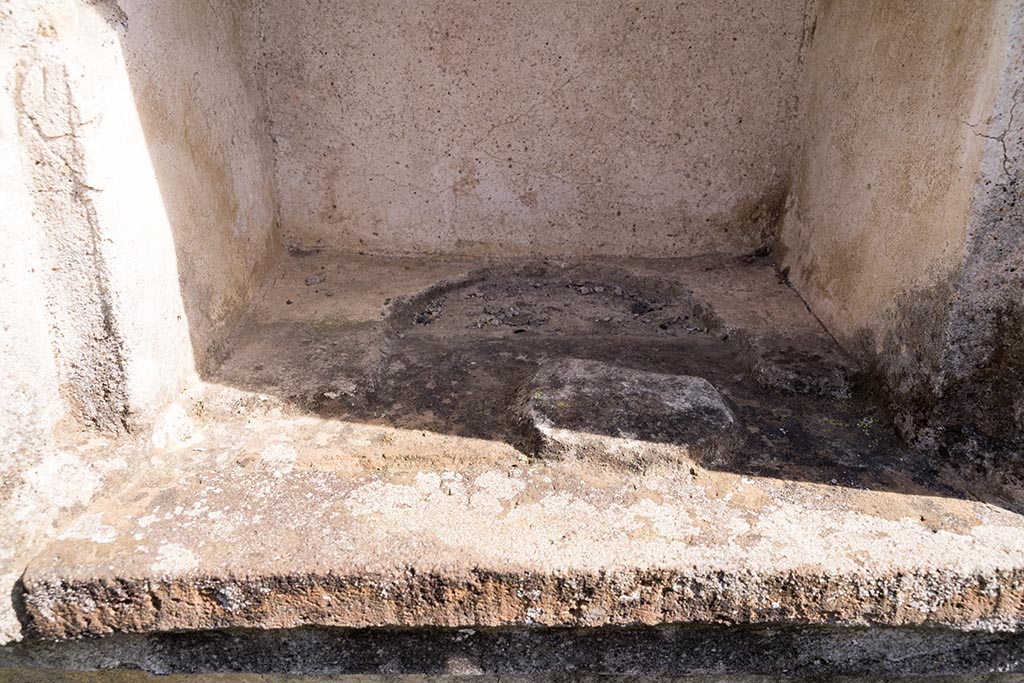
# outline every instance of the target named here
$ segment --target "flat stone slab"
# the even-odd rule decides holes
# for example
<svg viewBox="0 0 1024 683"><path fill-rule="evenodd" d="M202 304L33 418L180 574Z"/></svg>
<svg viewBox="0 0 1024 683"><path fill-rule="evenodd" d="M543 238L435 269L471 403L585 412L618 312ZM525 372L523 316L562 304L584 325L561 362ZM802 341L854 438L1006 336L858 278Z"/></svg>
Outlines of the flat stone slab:
<svg viewBox="0 0 1024 683"><path fill-rule="evenodd" d="M722 454L738 441L737 419L718 390L704 378L642 371L590 360L563 359L542 365L524 389L518 410L536 456L547 458L577 458L608 462L640 468L656 462L696 461Z"/></svg>
<svg viewBox="0 0 1024 683"><path fill-rule="evenodd" d="M1024 627L1024 519L993 505L925 494L873 491L678 467L638 473L573 461L549 463L453 463L449 469L399 466L357 471L339 471L337 461L311 459L300 440L305 432L321 442L335 437L328 427L306 421L287 426L292 445L264 449L264 457L245 457L228 445L184 452L95 504L59 533L60 539L34 560L23 575L25 627L33 636L58 639L110 633L310 625L354 627L596 626L679 623L786 623L842 625L923 625L975 630L1012 630Z"/></svg>
<svg viewBox="0 0 1024 683"><path fill-rule="evenodd" d="M106 634L316 625L360 628L591 627L674 624L890 625L1012 631L1024 628L1024 523L1012 496L990 496L985 482L944 481L890 441L861 397L833 399L803 382L781 388L750 376L759 340L799 338L795 354L771 362L808 378L832 366L805 355L832 342L770 268L650 264L651 279L623 280L621 296L605 279L556 266L539 288L525 275L509 284L503 276L439 293L432 283L458 281L468 264L407 264L311 256L296 260L265 295L215 382L188 390L136 453L129 444L81 456L84 463L114 459L113 475L68 517L54 517L52 537L5 565L28 635L57 639ZM532 459L513 447L512 402L541 391L533 409L553 425L598 438L598 457L556 450ZM695 282L704 313L680 309L677 287L661 288L662 277ZM730 444L731 430L744 435L743 445L715 460ZM374 388L372 400L352 401L361 386ZM533 292L534 311L518 303L522 292ZM630 313L606 321L609 304ZM631 312L642 301L656 310ZM305 284L317 272L325 281Z"/></svg>

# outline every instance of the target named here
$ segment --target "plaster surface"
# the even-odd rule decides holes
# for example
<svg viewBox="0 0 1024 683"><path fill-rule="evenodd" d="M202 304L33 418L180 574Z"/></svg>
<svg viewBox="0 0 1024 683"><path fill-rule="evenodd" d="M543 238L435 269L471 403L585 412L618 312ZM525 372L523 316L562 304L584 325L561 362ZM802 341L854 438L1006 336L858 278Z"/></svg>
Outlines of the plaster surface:
<svg viewBox="0 0 1024 683"><path fill-rule="evenodd" d="M998 80L985 69L1000 57L1001 35L991 29L1002 16L999 3L910 3L897 6L884 2L843 3L820 2L813 37L807 55L801 102L803 148L780 239L783 265L791 280L833 332L848 339L865 328L881 327L895 297L904 291L930 287L957 270L964 256L964 237L969 207L984 143L965 122L981 120L991 105Z"/></svg>
<svg viewBox="0 0 1024 683"><path fill-rule="evenodd" d="M88 503L102 485L128 467L120 446L133 453L136 439L145 440L157 414L195 379L195 368L242 311L276 245L273 236L275 209L267 140L258 137L260 98L251 80L253 69L241 42L244 5L171 7L159 2L88 3L71 0L16 0L2 5L3 76L0 121L3 270L0 280L4 360L0 381L0 447L3 482L0 492L0 593L13 596L24 558L51 534L61 517ZM0 610L0 642L18 636L19 627L10 602Z"/></svg>
<svg viewBox="0 0 1024 683"><path fill-rule="evenodd" d="M19 136L19 114L7 82L0 98L0 191L4 208L0 213L0 250L5 256L0 262L0 353L4 359L0 376L0 512L7 520L21 504L18 490L23 473L39 463L44 452L53 445L52 428L67 409L59 391L56 365L50 348L49 321L46 312L46 293L42 235L32 222L33 200L28 181L23 171L24 153ZM8 594L21 572L19 555L34 539L35 528L18 528L7 521L0 531L0 594ZM17 23L17 30L0 31L0 73L9 74L16 69L19 38L33 27L21 16L4 7L0 19L9 27ZM6 601L0 609L0 644L14 637L21 628Z"/></svg>
<svg viewBox="0 0 1024 683"><path fill-rule="evenodd" d="M1014 311L1020 298L1018 200L1021 120L1012 115L1020 96L1021 4L1019 2L820 3L801 88L801 134L803 143L779 241L779 263L815 313L846 348L876 369L894 397L902 433L920 446L933 447L964 426L987 439L1020 439L1021 409L1008 385L1020 374L1011 360L1019 352L1020 320Z"/></svg>
<svg viewBox="0 0 1024 683"><path fill-rule="evenodd" d="M265 0L261 5L263 41L260 58L275 149L283 238L291 245L377 253L632 254L674 256L751 251L771 241L787 185L792 154L797 84L806 19L804 0L661 3L565 2L475 3L459 0L418 3L361 1L332 6L307 0Z"/></svg>
<svg viewBox="0 0 1024 683"><path fill-rule="evenodd" d="M277 202L273 179L274 164L262 95L256 80L252 42L257 39L254 4L245 2L191 3L187 9L148 0L126 0L119 3L125 27L119 33L136 114L148 149L149 173L159 184L160 200L145 207L149 213L161 212L174 242L161 245L163 258L175 263L177 281L187 317L191 346L200 369L224 348L220 346L283 249L276 232ZM162 324L154 320L148 331Z"/></svg>
<svg viewBox="0 0 1024 683"><path fill-rule="evenodd" d="M3 31L15 50L5 89L13 113L8 131L22 146L13 156L20 181L10 184L12 207L18 207L19 190L32 198L31 215L21 214L34 242L44 272L35 276L42 284L60 392L69 410L83 424L103 430L131 428L135 416L164 405L178 393L193 372L195 356L202 360L223 330L240 315L276 250L273 235L275 211L268 143L261 138L260 100L243 46L241 9L233 6L217 11L207 6L172 12L160 3L89 4L72 1L37 3L24 1L11 8Z"/></svg>

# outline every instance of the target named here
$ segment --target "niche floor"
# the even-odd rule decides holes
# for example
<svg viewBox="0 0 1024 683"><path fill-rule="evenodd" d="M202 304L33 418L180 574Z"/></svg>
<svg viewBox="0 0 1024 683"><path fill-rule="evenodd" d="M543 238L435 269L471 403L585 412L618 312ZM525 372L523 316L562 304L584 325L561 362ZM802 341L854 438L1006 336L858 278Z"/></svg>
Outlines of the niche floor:
<svg viewBox="0 0 1024 683"><path fill-rule="evenodd" d="M1014 508L1016 481L961 471L903 450L858 371L769 264L758 259L632 260L503 262L408 259L293 252L280 266L210 372L161 421L147 465L73 523L24 575L26 613L37 634L58 638L110 632L314 624L339 626L596 625L715 621L956 626L971 629L1019 629L1024 597L1024 520Z"/></svg>
<svg viewBox="0 0 1024 683"><path fill-rule="evenodd" d="M479 439L514 446L527 456L537 455L536 439L521 404L537 372L566 359L584 359L631 371L703 378L712 384L731 407L742 435L728 448L704 449L705 464L743 472L815 480L877 478L896 446L878 409L859 388L854 367L768 264L753 260L609 261L569 264L551 261L525 264L370 258L311 254L291 257L256 303L250 320L228 344L229 352L209 378L218 384L274 395L309 413L331 419ZM599 418L609 402L621 400L621 381L594 376L576 379L589 385L583 400ZM645 440L641 414L628 425L593 419L586 430ZM621 464L638 468L652 463L642 458ZM671 444L671 429L652 439Z"/></svg>

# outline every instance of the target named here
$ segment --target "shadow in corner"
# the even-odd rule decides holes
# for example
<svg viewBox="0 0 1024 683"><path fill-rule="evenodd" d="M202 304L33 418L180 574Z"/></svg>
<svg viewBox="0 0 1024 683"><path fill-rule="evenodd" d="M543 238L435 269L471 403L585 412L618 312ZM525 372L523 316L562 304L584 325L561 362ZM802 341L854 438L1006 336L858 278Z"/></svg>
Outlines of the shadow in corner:
<svg viewBox="0 0 1024 683"><path fill-rule="evenodd" d="M20 624L25 625L30 624L30 618L26 609L25 594L23 576L19 576L17 580L13 584L10 595L10 604L12 605L14 613Z"/></svg>

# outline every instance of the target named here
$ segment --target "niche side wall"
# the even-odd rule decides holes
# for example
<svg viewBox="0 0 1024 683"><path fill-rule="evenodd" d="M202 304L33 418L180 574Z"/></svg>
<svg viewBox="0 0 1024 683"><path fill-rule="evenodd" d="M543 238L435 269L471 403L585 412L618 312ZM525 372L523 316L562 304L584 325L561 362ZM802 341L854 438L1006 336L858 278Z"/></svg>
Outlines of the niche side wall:
<svg viewBox="0 0 1024 683"><path fill-rule="evenodd" d="M262 63L274 139L283 237L291 246L385 253L529 254L682 256L713 252L746 253L772 241L788 181L798 78L809 4L803 0L749 0L617 3L607 0L553 2L477 3L466 0L316 2L312 0L261 0Z"/></svg>
<svg viewBox="0 0 1024 683"><path fill-rule="evenodd" d="M195 364L211 356L278 252L270 147L250 53L255 9L248 3L169 3L158 0L12 0L0 6L0 172L0 246L0 346L5 358L0 370L0 518L16 522L0 528L0 595L10 597L0 603L0 643L18 638L17 582L31 556L71 514L133 471L135 458L145 457L148 429L165 404L195 376Z"/></svg>
<svg viewBox="0 0 1024 683"><path fill-rule="evenodd" d="M1013 156L1023 117L1014 122L1012 112L1020 96L1021 4L1011 0L890 2L879 0L852 3L824 0L819 5L801 89L801 151L780 234L778 262L817 316L846 348L878 369L893 398L902 432L921 446L933 446L966 425L996 440L1020 436L1022 410L1010 386L1016 376L1006 344L1016 344L1018 359L1024 350L1019 342L1021 282L1016 266L1021 257L1019 190L1021 155Z"/></svg>
<svg viewBox="0 0 1024 683"><path fill-rule="evenodd" d="M202 369L214 362L233 323L239 318L281 252L276 226L277 204L273 174L274 162L263 99L253 57L258 43L257 6L251 1L170 3L153 0L120 0L124 25L121 40L133 97L173 239L180 290L187 315L196 364Z"/></svg>

